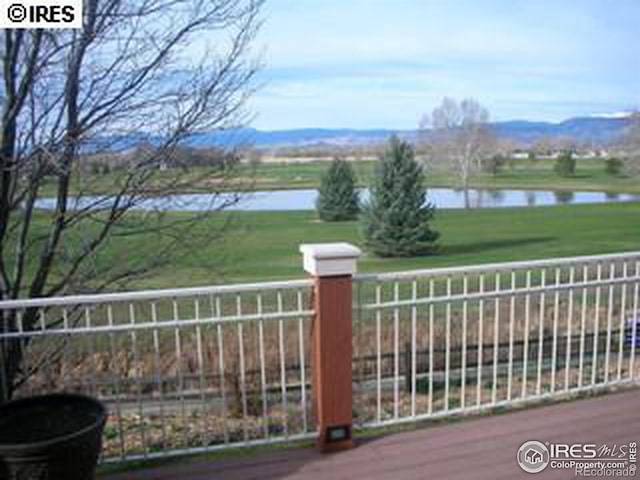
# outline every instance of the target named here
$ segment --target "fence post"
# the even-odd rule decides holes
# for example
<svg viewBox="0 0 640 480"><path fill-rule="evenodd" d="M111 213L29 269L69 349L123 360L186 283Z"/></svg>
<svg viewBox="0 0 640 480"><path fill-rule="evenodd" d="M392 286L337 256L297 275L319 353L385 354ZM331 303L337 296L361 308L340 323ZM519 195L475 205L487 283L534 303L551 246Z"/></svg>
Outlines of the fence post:
<svg viewBox="0 0 640 480"><path fill-rule="evenodd" d="M304 268L315 280L313 301L315 313L311 330L311 357L313 409L319 432L317 446L324 452L346 449L352 447L352 277L356 270L356 261L362 252L356 247L346 243L329 243L327 244L304 244L299 247L303 257Z"/></svg>

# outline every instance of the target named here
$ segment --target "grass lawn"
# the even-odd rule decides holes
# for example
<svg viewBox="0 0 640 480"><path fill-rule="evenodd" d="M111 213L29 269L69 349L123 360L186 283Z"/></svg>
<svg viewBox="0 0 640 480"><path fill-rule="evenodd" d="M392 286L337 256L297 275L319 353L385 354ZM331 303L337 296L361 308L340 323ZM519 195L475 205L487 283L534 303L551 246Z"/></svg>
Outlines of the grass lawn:
<svg viewBox="0 0 640 480"><path fill-rule="evenodd" d="M578 161L576 174L569 177L560 177L553 170L554 160L541 160L534 162L527 160L517 160L512 162L496 175L485 173L475 174L470 180L470 186L497 189L513 188L521 189L568 190L591 190L624 193L640 193L640 182L638 178L624 175L610 175L605 172L605 162L601 159L583 159ZM311 160L307 162L289 163L263 163L253 167L241 165L236 172L234 181L229 184L230 189L254 189L261 190L315 188L319 186L322 175L328 169L330 162L323 160ZM75 179L72 185L72 193L82 189L98 193L109 193L120 183L118 172ZM184 182L193 184L192 191L201 193L209 191L217 174L215 170L204 167L197 167L182 173ZM426 184L432 187L457 187L459 183L456 177L449 172L441 170L427 171ZM366 186L372 183L376 162L371 160L354 161L353 166L360 186ZM167 171L155 174L158 180L173 178L174 173ZM43 189L43 195L54 195L54 184L47 184Z"/></svg>
<svg viewBox="0 0 640 480"><path fill-rule="evenodd" d="M640 192L640 183L637 178L623 175L616 176L605 173L605 161L601 159L584 159L578 161L576 174L569 177L561 177L553 171L555 161L551 160L541 160L534 162L527 160L516 160L496 175L485 173L475 174L469 184L473 187L560 190L592 190L616 192ZM330 163L324 160L304 163L275 163L259 165L255 172L255 188L271 189L282 188L317 188L321 177ZM427 185L433 187L458 187L457 177L448 172L439 170L427 171L426 180ZM360 185L365 186L371 184L376 161L359 161L352 164Z"/></svg>
<svg viewBox="0 0 640 480"><path fill-rule="evenodd" d="M607 253L640 250L640 203L462 210L441 210L437 212L435 228L442 234L437 254L428 257L383 259L366 254L359 263L360 271L369 272L402 270L446 266ZM357 222L323 223L318 221L314 212L235 212L235 226L222 243L212 243L172 264L170 269L163 270L138 283L137 287L178 287L228 282L247 282L261 280L305 277L298 248L299 243L345 241L362 245ZM144 251L149 240L129 238L123 248L131 252ZM114 248L114 256L120 248Z"/></svg>

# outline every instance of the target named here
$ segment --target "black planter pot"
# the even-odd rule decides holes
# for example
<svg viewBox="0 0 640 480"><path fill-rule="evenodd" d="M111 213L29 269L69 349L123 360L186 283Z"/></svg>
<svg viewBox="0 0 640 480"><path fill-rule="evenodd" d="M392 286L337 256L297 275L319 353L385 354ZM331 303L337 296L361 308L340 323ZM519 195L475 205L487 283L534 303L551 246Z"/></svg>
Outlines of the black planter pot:
<svg viewBox="0 0 640 480"><path fill-rule="evenodd" d="M26 398L0 405L0 480L89 480L95 478L95 470L101 447L102 431L107 418L106 408L99 401L84 396L68 394L56 394Z"/></svg>

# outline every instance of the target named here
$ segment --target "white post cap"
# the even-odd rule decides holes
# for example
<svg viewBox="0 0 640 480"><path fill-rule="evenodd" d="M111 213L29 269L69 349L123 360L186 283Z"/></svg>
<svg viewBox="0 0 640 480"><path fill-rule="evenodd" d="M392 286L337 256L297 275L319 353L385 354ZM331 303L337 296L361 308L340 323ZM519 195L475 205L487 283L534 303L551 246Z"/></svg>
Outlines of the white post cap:
<svg viewBox="0 0 640 480"><path fill-rule="evenodd" d="M328 276L351 275L356 272L357 260L362 254L360 249L348 243L339 243L309 244L300 244L300 251L303 255L303 264L305 271L315 276Z"/></svg>

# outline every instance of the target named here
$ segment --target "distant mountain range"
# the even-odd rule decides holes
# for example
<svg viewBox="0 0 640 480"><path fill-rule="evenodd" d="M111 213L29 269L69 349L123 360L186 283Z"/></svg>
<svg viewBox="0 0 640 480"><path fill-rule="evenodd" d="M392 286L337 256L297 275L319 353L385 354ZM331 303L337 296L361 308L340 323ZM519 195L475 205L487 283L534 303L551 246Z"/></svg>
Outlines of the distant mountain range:
<svg viewBox="0 0 640 480"><path fill-rule="evenodd" d="M408 140L416 140L416 130L368 129L364 130L350 129L329 129L307 128L299 129L266 131L253 129L244 129L195 135L189 142L192 146L201 147L218 145L249 144L259 148L267 148L301 146L308 146L316 144L323 144L341 146L353 146L383 143L392 133ZM543 137L569 138L579 142L594 142L600 144L607 144L617 139L624 131L628 123L628 116L620 116L607 115L573 118L557 123L520 120L497 122L491 124L494 131L499 137L509 139L520 144L528 145Z"/></svg>
<svg viewBox="0 0 640 480"><path fill-rule="evenodd" d="M249 145L262 149L288 147L300 147L316 145L355 146L363 146L384 143L393 133L412 142L417 138L416 130L366 129L331 129L311 128L269 131L246 128L194 134L187 143L191 146L200 148L211 147L227 147L235 145ZM499 137L511 140L525 147L544 137L567 138L579 142L591 142L599 144L607 144L619 138L628 124L628 115L621 114L572 118L558 123L520 120L497 122L491 124L494 131ZM142 135L131 135L115 140L119 148L127 148L141 143ZM144 136L145 141L155 142L152 137Z"/></svg>
<svg viewBox="0 0 640 480"><path fill-rule="evenodd" d="M529 144L543 137L567 137L579 142L593 142L601 144L606 144L616 140L625 130L629 123L628 117L599 117L593 116L591 117L580 117L569 119L559 123L520 121L510 121L494 123L493 126L496 133L500 136L522 143Z"/></svg>

